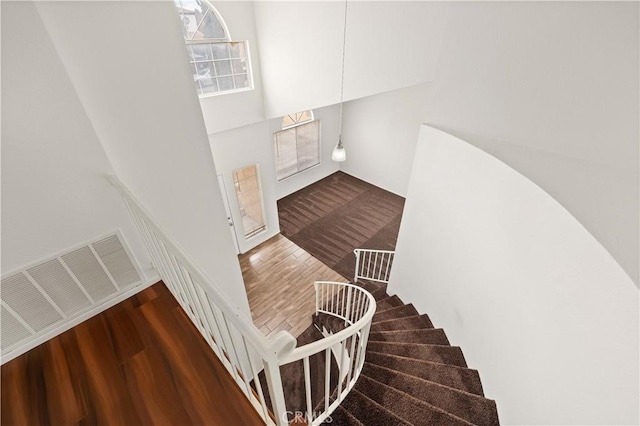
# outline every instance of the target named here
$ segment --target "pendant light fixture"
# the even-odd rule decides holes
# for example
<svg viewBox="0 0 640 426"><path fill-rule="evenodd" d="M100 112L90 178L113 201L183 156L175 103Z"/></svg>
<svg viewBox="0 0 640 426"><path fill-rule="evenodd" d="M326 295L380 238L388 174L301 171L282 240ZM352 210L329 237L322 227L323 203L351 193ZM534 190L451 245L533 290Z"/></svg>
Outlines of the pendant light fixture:
<svg viewBox="0 0 640 426"><path fill-rule="evenodd" d="M345 64L346 37L347 21L347 0L345 0L344 25L342 59L341 91L340 100L339 130L339 140L332 153L332 160L338 162L342 162L346 161L346 152L342 142L341 136L342 130L343 108L344 86Z"/></svg>

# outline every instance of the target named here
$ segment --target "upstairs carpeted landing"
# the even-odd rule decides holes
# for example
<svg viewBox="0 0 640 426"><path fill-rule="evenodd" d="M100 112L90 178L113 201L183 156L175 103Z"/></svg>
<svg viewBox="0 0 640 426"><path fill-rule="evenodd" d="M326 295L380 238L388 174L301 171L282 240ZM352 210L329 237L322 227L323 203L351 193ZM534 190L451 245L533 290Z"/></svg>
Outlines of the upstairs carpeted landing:
<svg viewBox="0 0 640 426"><path fill-rule="evenodd" d="M396 243L405 200L401 197L342 172L337 172L278 201L278 208L281 233L296 244L346 278L352 278L354 274L354 261L353 250L358 247L367 249L394 250Z"/></svg>

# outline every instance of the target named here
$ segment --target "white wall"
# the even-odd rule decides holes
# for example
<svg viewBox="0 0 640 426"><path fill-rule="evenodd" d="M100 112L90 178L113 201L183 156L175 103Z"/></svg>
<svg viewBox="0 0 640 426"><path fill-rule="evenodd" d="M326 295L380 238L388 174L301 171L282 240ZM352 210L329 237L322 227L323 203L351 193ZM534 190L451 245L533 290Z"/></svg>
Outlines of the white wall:
<svg viewBox="0 0 640 426"><path fill-rule="evenodd" d="M420 127L426 115L427 100L429 96L430 83L424 84L368 97L345 103L344 108L343 141L347 154L347 161L341 164L340 168L345 172L396 194L406 197L415 147Z"/></svg>
<svg viewBox="0 0 640 426"><path fill-rule="evenodd" d="M264 86L264 99L266 118L273 118L294 112L338 103L340 99L340 91L344 11L344 5L339 2L255 2L254 7Z"/></svg>
<svg viewBox="0 0 640 426"><path fill-rule="evenodd" d="M288 2L257 2L254 6L263 77L266 117L271 118L297 111L339 103L340 99L345 2ZM345 60L344 99L349 100L384 92L432 80L447 16L448 4L433 2L352 2L348 2Z"/></svg>
<svg viewBox="0 0 640 426"><path fill-rule="evenodd" d="M235 230L240 252L243 253L272 237L280 232L276 203L275 184L275 168L270 161L270 151L268 123L262 122L229 131L216 134L210 136L211 149L218 174L223 174L232 216L235 224ZM267 230L249 239L245 238L242 226L242 220L233 182L232 171L254 164L258 164L260 180L263 194L263 204L266 222Z"/></svg>
<svg viewBox="0 0 640 426"><path fill-rule="evenodd" d="M137 234L120 197L105 179L111 168L105 153L39 17L33 4L28 2L2 2L2 253L3 274L102 236L120 228L148 277L157 275L151 269L149 257Z"/></svg>
<svg viewBox="0 0 640 426"><path fill-rule="evenodd" d="M273 133L281 130L282 120L277 118L232 130L209 135L211 149L218 173L223 174L232 215L236 226L236 235L242 254L280 232L277 208L277 200L337 171L339 165L330 159L332 150L337 140L338 126L338 105L314 110L314 118L321 121L321 161L319 165L277 183L275 168L275 159L273 147ZM247 240L241 226L240 210L235 193L232 176L232 171L252 164L258 164L263 194L267 231Z"/></svg>
<svg viewBox="0 0 640 426"><path fill-rule="evenodd" d="M222 291L249 317L248 304L239 266L229 231L199 102L196 94L178 19L172 2L115 2L98 2L38 3L38 9L97 134L117 174L163 226Z"/></svg>
<svg viewBox="0 0 640 426"><path fill-rule="evenodd" d="M572 213L608 250L637 284L638 280L639 191L638 182L639 100L639 4L635 2L473 2L451 4L450 21L445 35L426 122L462 138L496 156L537 183Z"/></svg>
<svg viewBox="0 0 640 426"><path fill-rule="evenodd" d="M444 328L452 344L461 346L470 367L480 371L486 396L496 400L502 424L638 424L639 386L639 301L637 288L616 262L582 225L549 195L525 177L490 155L446 133L424 126L419 139L391 278L390 291L429 315L436 326Z"/></svg>
<svg viewBox="0 0 640 426"><path fill-rule="evenodd" d="M264 120L264 112L262 92L262 79L254 17L253 2L245 1L217 1L212 3L224 20L231 35L232 41L248 41L254 86L253 90L230 94L201 97L200 102L206 128L209 134L231 129L258 122Z"/></svg>
<svg viewBox="0 0 640 426"><path fill-rule="evenodd" d="M348 1L347 44L345 66L345 99L350 100L385 92L434 80L444 30L447 26L450 5L446 2L416 1Z"/></svg>

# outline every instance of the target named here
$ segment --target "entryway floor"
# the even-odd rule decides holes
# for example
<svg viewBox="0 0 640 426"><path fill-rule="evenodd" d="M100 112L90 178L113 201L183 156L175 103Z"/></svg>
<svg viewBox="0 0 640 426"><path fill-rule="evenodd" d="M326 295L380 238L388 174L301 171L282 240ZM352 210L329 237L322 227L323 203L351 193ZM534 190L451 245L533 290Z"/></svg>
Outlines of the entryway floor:
<svg viewBox="0 0 640 426"><path fill-rule="evenodd" d="M349 281L282 235L279 234L239 257L251 312L254 324L269 338L282 330L289 331L295 338L312 324L312 316L315 312L315 292L313 282L318 281L326 281L349 282Z"/></svg>

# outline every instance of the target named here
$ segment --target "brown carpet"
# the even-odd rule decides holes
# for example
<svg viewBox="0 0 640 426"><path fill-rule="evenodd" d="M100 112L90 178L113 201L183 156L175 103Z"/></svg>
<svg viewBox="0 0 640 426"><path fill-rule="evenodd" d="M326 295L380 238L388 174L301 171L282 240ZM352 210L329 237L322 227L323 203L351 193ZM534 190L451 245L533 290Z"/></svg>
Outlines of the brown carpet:
<svg viewBox="0 0 640 426"><path fill-rule="evenodd" d="M428 316L419 314L411 304L404 304L397 296L389 297L384 286L364 281L358 283L376 296L378 308L373 318L364 367L356 385L333 414L330 425L364 425L368 426L423 425L478 425L489 426L500 425L495 401L485 398L478 372L468 368L460 348L451 346L443 330L434 328ZM333 325L332 318L319 316L315 321L318 326L331 329Z"/></svg>
<svg viewBox="0 0 640 426"><path fill-rule="evenodd" d="M353 249L358 248L388 250L395 250L405 199L401 197L342 172L337 172L278 201L280 228L283 235L346 278L353 279L354 273L354 260Z"/></svg>

